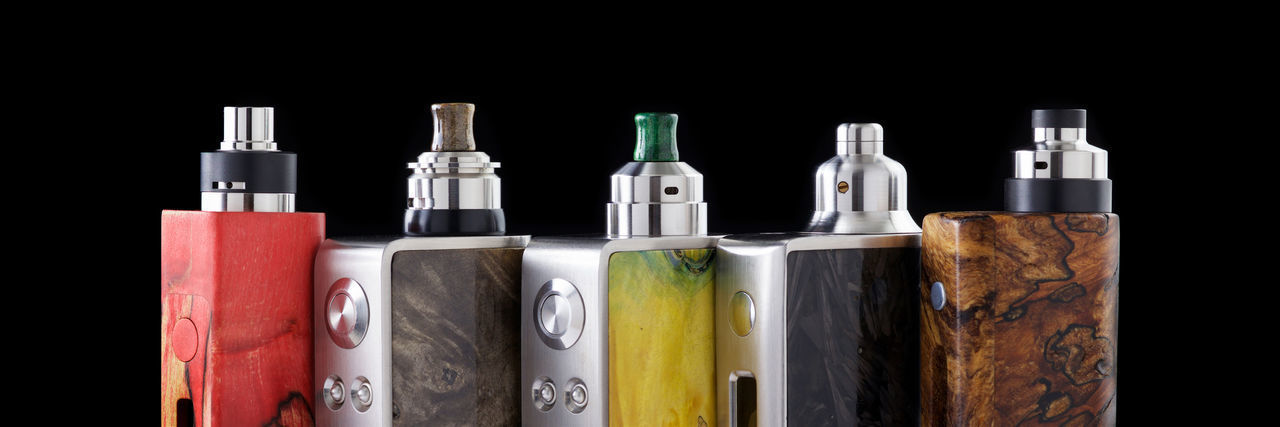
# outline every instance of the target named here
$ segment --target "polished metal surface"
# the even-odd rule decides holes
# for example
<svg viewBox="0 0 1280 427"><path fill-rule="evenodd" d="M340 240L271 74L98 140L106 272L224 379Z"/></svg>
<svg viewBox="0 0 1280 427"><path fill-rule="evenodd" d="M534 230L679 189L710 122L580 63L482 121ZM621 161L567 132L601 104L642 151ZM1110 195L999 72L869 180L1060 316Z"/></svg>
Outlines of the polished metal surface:
<svg viewBox="0 0 1280 427"><path fill-rule="evenodd" d="M627 237L634 236L706 236L707 206L703 199L703 178L701 174L683 162L629 162L611 176L611 201L607 206L607 234L611 236Z"/></svg>
<svg viewBox="0 0 1280 427"><path fill-rule="evenodd" d="M408 179L408 208L416 210L501 209L500 179L495 172L501 163L491 161L487 154L476 150L472 129L472 116L476 106L466 103L432 104L434 128L433 142L429 151L421 153L416 162L407 164L413 172Z"/></svg>
<svg viewBox="0 0 1280 427"><path fill-rule="evenodd" d="M331 339L340 347L347 349L355 348L363 340L369 324L369 306L364 290L357 281L344 277L334 282L329 291L326 301L326 325Z"/></svg>
<svg viewBox="0 0 1280 427"><path fill-rule="evenodd" d="M346 391L342 381L337 375L331 375L326 378L319 393L326 405L331 410L338 410L345 401Z"/></svg>
<svg viewBox="0 0 1280 427"><path fill-rule="evenodd" d="M413 209L435 209L439 210L460 209L501 209L501 182L495 171L501 163L489 161L489 156L482 152L428 152L421 153L417 162L407 164L413 172L408 179L408 208Z"/></svg>
<svg viewBox="0 0 1280 427"><path fill-rule="evenodd" d="M373 403L374 395L374 390L368 379L364 377L359 377L352 383L351 397L351 401L354 408L357 412L364 412L369 410Z"/></svg>
<svg viewBox="0 0 1280 427"><path fill-rule="evenodd" d="M786 261L789 253L800 251L872 248L921 247L920 233L878 234L763 233L725 236L717 245L716 312L716 374L718 419L726 425L741 425L742 420L736 420L734 385L740 377L753 377L756 381L756 419L759 425L786 425L786 419L786 284ZM739 293L750 294L755 306L755 318L751 333L744 336L735 331L732 324L736 308L734 300Z"/></svg>
<svg viewBox="0 0 1280 427"><path fill-rule="evenodd" d="M220 150L227 151L279 151L274 138L274 107L224 107L224 138L220 146Z"/></svg>
<svg viewBox="0 0 1280 427"><path fill-rule="evenodd" d="M815 173L815 210L806 231L816 232L850 234L885 233L909 233L922 231L907 210L907 177L905 168L899 163L883 154L883 127L873 123L845 123L837 128L837 155L822 164Z"/></svg>
<svg viewBox="0 0 1280 427"><path fill-rule="evenodd" d="M555 385L553 380L544 376L536 379L532 384L531 393L532 403L537 410L544 412L551 410L554 406L557 396Z"/></svg>
<svg viewBox="0 0 1280 427"><path fill-rule="evenodd" d="M581 295L573 284L566 280L555 278L544 283L535 298L539 305L535 312L537 316L535 320L538 325L537 331L544 344L556 349L566 349L572 347L577 341L581 335L586 317L585 307Z"/></svg>
<svg viewBox="0 0 1280 427"><path fill-rule="evenodd" d="M879 124L871 123L845 123L838 126L837 131L837 155L842 156L856 154L883 154L883 128Z"/></svg>
<svg viewBox="0 0 1280 427"><path fill-rule="evenodd" d="M367 408L360 411L350 393L347 397L349 402L334 410L316 411L316 423L321 426L346 425L391 425L392 402L391 315L391 262L397 252L404 251L523 247L529 242L529 236L468 236L464 237L424 237L368 239L327 239L321 245L316 256L314 283L314 329L316 394L313 401L323 400L325 387L321 380L332 376L351 379L360 378L369 385L366 395L371 399ZM329 337L327 322L328 293L332 284L342 278L348 278L361 284L369 304L369 326L359 346L349 349L341 347ZM354 381L348 384L349 393L359 392Z"/></svg>
<svg viewBox="0 0 1280 427"><path fill-rule="evenodd" d="M295 194L287 193L237 193L215 192L201 192L201 210L215 212L295 212Z"/></svg>
<svg viewBox="0 0 1280 427"><path fill-rule="evenodd" d="M571 413L576 414L581 413L587 406L589 398L589 393L584 383L578 378L573 378L566 384L565 403L566 409Z"/></svg>
<svg viewBox="0 0 1280 427"><path fill-rule="evenodd" d="M739 291L734 294L729 303L729 322L731 330L739 336L748 336L754 325L756 316L754 302L750 295L744 291Z"/></svg>
<svg viewBox="0 0 1280 427"><path fill-rule="evenodd" d="M1023 179L1107 179L1107 151L1091 145L1085 140L1086 128L1033 128L1034 148L1031 150L1019 150L1014 152L1015 160L1014 178Z"/></svg>
<svg viewBox="0 0 1280 427"><path fill-rule="evenodd" d="M522 272L521 317L521 384L533 386L541 377L566 384L571 379L579 379L594 397L577 414L567 410L543 410L531 398L522 408L522 425L533 426L608 426L609 401L608 366L608 266L610 257L617 252L676 249L713 248L718 238L713 236L675 236L656 238L614 238L602 237L541 237L531 240L524 254ZM545 343L538 330L543 327L534 314L541 304L538 295L546 283L554 278L573 283L582 299L585 316L582 333L577 343L567 349L558 349Z"/></svg>

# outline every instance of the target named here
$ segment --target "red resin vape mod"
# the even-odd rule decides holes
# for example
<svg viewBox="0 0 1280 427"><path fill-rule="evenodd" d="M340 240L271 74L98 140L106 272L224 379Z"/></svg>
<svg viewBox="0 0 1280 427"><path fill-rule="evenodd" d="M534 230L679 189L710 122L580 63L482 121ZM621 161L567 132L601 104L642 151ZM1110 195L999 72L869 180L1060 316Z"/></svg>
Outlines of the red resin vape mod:
<svg viewBox="0 0 1280 427"><path fill-rule="evenodd" d="M162 426L312 425L313 421L312 383L313 363L311 287L314 257L324 235L324 214L293 212L296 189L296 154L279 151L273 139L273 108L229 107L224 108L224 139L218 152L201 153L202 211L162 211L161 288L162 317L161 340Z"/></svg>

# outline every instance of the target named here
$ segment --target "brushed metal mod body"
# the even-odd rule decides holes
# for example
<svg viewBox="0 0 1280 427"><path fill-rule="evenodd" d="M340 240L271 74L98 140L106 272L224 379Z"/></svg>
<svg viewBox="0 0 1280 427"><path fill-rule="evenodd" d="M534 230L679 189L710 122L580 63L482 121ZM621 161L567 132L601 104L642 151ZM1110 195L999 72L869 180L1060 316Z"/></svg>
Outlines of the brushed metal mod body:
<svg viewBox="0 0 1280 427"><path fill-rule="evenodd" d="M786 282L788 274L788 257L792 252L849 249L900 248L920 248L921 240L919 233L851 235L795 232L791 233L767 233L728 236L720 240L717 250L718 262L716 296L716 359L717 403L721 424L731 426L748 425L739 416L742 404L754 405L756 426L786 425L788 397L786 370L787 353ZM740 396L743 377L755 380L754 401L744 403L744 396ZM739 328L731 319L743 311L751 323L740 330L748 332L743 337L734 331ZM748 298L734 297L741 292Z"/></svg>
<svg viewBox="0 0 1280 427"><path fill-rule="evenodd" d="M316 417L318 425L391 425L392 421L392 327L391 305L396 298L391 289L392 261L397 253L408 251L441 251L465 249L522 248L529 242L529 236L461 236L457 237L414 237L359 240L331 239L324 241L317 254L315 272L315 376L317 394ZM361 298L368 306L361 309Z"/></svg>
<svg viewBox="0 0 1280 427"><path fill-rule="evenodd" d="M521 384L523 388L522 424L551 426L572 425L609 425L608 284L609 260L614 253L636 251L715 248L719 236L677 236L620 238L603 236L581 237L540 237L532 240L526 249L523 261L521 307ZM556 332L555 319L546 322L539 309L550 295L566 295L570 309L558 316L571 326ZM569 404L574 401L573 389L564 386L571 382L586 389L585 402L575 414ZM552 405L539 405L544 384L550 384L554 397ZM565 282L570 283L575 294L547 292ZM574 319L583 319L575 328ZM580 310L576 302L575 297L581 300Z"/></svg>
<svg viewBox="0 0 1280 427"><path fill-rule="evenodd" d="M904 166L883 154L883 127L873 123L845 123L836 128L836 155L818 167L815 173L815 209L805 232L744 234L725 236L717 247L718 264L715 296L717 408L721 425L735 426L857 422L860 402L871 396L877 402L889 395L899 400L912 399L906 385L915 388L914 379L890 369L882 372L893 379L888 391L863 392L857 372L866 359L882 360L915 351L900 343L909 334L914 341L916 317L895 309L910 306L902 295L914 289L912 276L918 267L918 251L875 251L898 248L918 249L921 245L921 231L906 208L907 175ZM869 402L870 422L901 423L898 414L914 411L915 401L883 405ZM865 340L859 323L907 323L902 330L894 329L892 342ZM820 378L788 378L788 367L797 365ZM793 335L821 342L821 347L793 346ZM881 292L865 306L861 304L864 294ZM804 399L807 404L789 407L789 399ZM794 348L815 354L787 354ZM812 312L823 313L818 319L805 319ZM894 367L913 364L906 360L899 360ZM865 266L864 261L879 265L878 270ZM862 356L864 344L872 353Z"/></svg>

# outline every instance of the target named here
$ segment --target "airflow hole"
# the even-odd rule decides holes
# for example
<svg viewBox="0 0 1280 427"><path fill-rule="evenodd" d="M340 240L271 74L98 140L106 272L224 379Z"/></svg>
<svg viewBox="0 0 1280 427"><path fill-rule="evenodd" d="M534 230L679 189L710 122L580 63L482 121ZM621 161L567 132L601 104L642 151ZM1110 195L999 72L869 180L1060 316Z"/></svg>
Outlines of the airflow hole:
<svg viewBox="0 0 1280 427"><path fill-rule="evenodd" d="M1036 161L1034 165L1035 169L1040 170L1047 169L1048 167L1048 163L1043 161Z"/></svg>
<svg viewBox="0 0 1280 427"><path fill-rule="evenodd" d="M176 426L183 427L194 426L194 407L191 399L179 399L176 403Z"/></svg>
<svg viewBox="0 0 1280 427"><path fill-rule="evenodd" d="M679 188L674 186L670 186L672 187L667 187L664 189L664 193L668 195L675 195L679 193Z"/></svg>
<svg viewBox="0 0 1280 427"><path fill-rule="evenodd" d="M756 382L753 376L742 376L732 380L732 408L730 424L734 426L749 427L754 427L757 425L756 414Z"/></svg>

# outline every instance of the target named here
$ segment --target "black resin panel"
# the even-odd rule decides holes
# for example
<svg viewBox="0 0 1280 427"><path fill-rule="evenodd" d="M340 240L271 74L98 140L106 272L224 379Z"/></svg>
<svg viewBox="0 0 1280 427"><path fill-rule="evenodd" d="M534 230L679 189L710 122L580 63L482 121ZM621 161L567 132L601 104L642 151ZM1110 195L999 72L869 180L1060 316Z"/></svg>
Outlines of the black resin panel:
<svg viewBox="0 0 1280 427"><path fill-rule="evenodd" d="M392 263L392 376L393 424L407 426L430 425L518 425L520 417L519 352L520 275L522 248L406 251L395 254Z"/></svg>
<svg viewBox="0 0 1280 427"><path fill-rule="evenodd" d="M920 250L916 248L877 248L806 251L794 252L788 256L786 289L787 391L787 420L789 425L806 426L835 425L901 426L917 424L919 403L918 382L919 356L918 271Z"/></svg>

